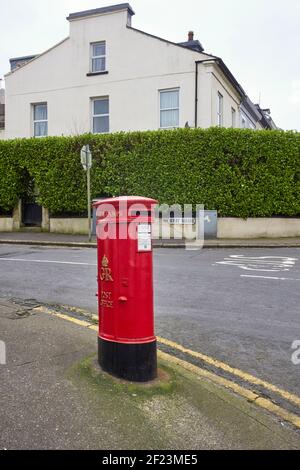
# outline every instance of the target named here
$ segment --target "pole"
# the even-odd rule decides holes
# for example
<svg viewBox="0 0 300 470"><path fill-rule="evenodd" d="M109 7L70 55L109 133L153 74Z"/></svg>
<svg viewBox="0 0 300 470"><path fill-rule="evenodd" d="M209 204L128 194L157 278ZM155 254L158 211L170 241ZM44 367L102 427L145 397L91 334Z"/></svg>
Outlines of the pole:
<svg viewBox="0 0 300 470"><path fill-rule="evenodd" d="M89 235L89 242L91 242L91 196L90 177L90 165L88 165L87 168L87 194L88 212L88 217Z"/></svg>
<svg viewBox="0 0 300 470"><path fill-rule="evenodd" d="M86 145L82 147L81 152L81 163L83 167L83 168L87 173L87 189L88 221L88 237L90 243L91 241L92 236L91 217L91 176L90 172L92 164L92 152L91 154L89 145Z"/></svg>

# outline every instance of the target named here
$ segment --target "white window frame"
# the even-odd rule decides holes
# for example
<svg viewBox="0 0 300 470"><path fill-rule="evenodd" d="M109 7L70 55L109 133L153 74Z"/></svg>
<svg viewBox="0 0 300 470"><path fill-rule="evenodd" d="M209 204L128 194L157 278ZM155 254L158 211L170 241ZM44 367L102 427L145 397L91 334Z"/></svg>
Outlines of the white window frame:
<svg viewBox="0 0 300 470"><path fill-rule="evenodd" d="M177 87L175 88L163 89L159 90L159 129L164 130L171 129L175 129L180 127L179 122L180 124L180 89L181 88ZM172 108L168 108L162 109L161 106L161 94L167 92L178 92L178 107ZM161 124L161 112L164 111L172 111L174 110L178 110L178 125L176 126L172 126L162 127Z"/></svg>
<svg viewBox="0 0 300 470"><path fill-rule="evenodd" d="M102 114L94 114L94 105L95 101L101 101L108 100L109 110L110 112L110 103L109 96L104 96L102 97L91 98L91 132L94 134L106 134L110 132L110 113ZM94 132L94 118L96 118L97 117L108 117L109 121L108 130L108 132L103 132L97 133L99 132Z"/></svg>
<svg viewBox="0 0 300 470"><path fill-rule="evenodd" d="M106 72L107 70L107 45L106 41L99 41L91 43L90 44L90 73L99 73ZM105 60L105 66L103 70L93 70L93 61L96 59L102 59L104 58ZM94 56L93 53L93 47L97 45L103 45L104 43L105 49L105 53L104 55Z"/></svg>
<svg viewBox="0 0 300 470"><path fill-rule="evenodd" d="M236 109L232 107L231 107L231 126L232 128L236 128L236 114L237 116Z"/></svg>
<svg viewBox="0 0 300 470"><path fill-rule="evenodd" d="M32 134L34 138L43 138L48 136L48 103L46 102L41 102L37 103L32 103L31 107L32 111ZM46 106L47 110L47 119L43 119L39 120L35 119L35 107L37 106ZM36 136L35 133L35 124L38 123L47 123L47 134L45 135Z"/></svg>
<svg viewBox="0 0 300 470"><path fill-rule="evenodd" d="M222 94L218 91L217 98L217 123L219 127L223 127L223 101L224 99Z"/></svg>
<svg viewBox="0 0 300 470"><path fill-rule="evenodd" d="M241 113L241 127L242 129L246 129L249 128L249 121L246 115L242 112ZM245 122L245 126L243 126L243 121Z"/></svg>

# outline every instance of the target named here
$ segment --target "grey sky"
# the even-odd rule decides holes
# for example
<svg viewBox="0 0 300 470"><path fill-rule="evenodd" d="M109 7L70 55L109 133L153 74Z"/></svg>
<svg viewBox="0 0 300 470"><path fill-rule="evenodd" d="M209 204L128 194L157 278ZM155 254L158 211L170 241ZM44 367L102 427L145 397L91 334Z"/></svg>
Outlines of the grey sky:
<svg viewBox="0 0 300 470"><path fill-rule="evenodd" d="M261 107L271 107L272 116L277 125L285 129L300 129L300 0L135 0L129 1L136 14L133 18L133 26L159 36L177 42L186 40L188 30L195 30L195 37L200 40L206 51L221 57L254 102L261 96ZM8 58L42 52L68 35L68 23L65 19L68 13L123 2L120 0L0 0L0 79L9 69Z"/></svg>

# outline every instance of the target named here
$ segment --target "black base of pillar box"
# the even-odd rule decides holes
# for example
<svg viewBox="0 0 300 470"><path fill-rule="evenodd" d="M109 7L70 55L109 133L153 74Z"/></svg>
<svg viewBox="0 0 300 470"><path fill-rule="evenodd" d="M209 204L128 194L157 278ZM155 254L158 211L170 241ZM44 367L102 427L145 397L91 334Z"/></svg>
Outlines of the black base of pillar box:
<svg viewBox="0 0 300 470"><path fill-rule="evenodd" d="M150 343L138 344L132 344L118 343L104 340L98 337L98 358L99 364L103 370L115 376L129 381L142 382L146 382L155 379L157 376L157 347L156 340Z"/></svg>

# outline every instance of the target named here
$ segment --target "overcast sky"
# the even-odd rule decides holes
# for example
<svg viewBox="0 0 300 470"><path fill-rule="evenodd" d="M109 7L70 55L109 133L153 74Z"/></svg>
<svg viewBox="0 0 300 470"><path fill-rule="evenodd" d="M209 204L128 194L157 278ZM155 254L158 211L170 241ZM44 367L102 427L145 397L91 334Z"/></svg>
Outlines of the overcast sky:
<svg viewBox="0 0 300 470"><path fill-rule="evenodd" d="M254 102L259 100L262 107L271 107L272 116L278 126L285 129L300 129L300 0L132 0L130 3L136 14L133 18L133 26L175 42L186 40L188 30L194 30L196 38L200 40L206 51L221 57ZM0 0L0 79L9 69L8 58L39 53L47 49L68 35L68 24L66 17L68 13L119 3L123 0L45 0Z"/></svg>

